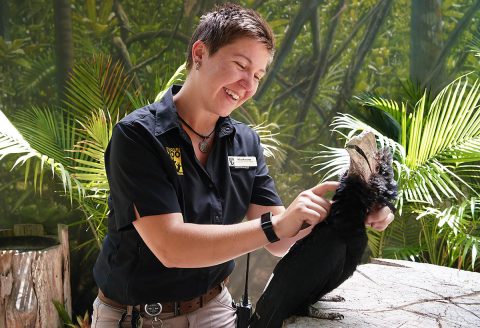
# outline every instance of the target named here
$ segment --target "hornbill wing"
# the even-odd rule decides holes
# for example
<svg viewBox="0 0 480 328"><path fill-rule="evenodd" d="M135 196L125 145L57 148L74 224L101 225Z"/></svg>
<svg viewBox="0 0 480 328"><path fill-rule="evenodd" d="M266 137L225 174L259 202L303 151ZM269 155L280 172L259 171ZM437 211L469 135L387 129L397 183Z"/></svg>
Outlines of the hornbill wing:
<svg viewBox="0 0 480 328"><path fill-rule="evenodd" d="M273 276L266 289L257 303L255 313L250 327L258 327L267 328L281 327L283 320L294 314L303 315L308 315L308 307L326 293L335 287L338 277L342 274L346 250L344 243L338 240L326 225L314 235L309 235L295 245L283 259L277 264Z"/></svg>

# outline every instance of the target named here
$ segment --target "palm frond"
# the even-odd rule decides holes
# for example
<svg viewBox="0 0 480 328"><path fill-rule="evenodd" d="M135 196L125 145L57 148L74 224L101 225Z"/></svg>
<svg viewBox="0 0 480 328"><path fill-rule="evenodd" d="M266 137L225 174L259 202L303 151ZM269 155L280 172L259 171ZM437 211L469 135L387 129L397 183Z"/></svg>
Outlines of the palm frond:
<svg viewBox="0 0 480 328"><path fill-rule="evenodd" d="M399 143L385 136L381 133L370 126L366 123L358 119L351 115L347 114L340 114L334 118L332 124L332 131L339 134L347 141L357 134L358 134L364 131L371 131L376 137L380 147L389 147L394 155L401 158L405 158L406 152L403 146ZM342 132L346 130L346 133Z"/></svg>
<svg viewBox="0 0 480 328"><path fill-rule="evenodd" d="M469 51L473 53L475 57L479 58L480 60L480 30L477 30L472 39L469 43L467 47Z"/></svg>
<svg viewBox="0 0 480 328"><path fill-rule="evenodd" d="M267 109L261 108L253 101L249 101L240 107L232 113L232 117L247 124L252 127L258 125L266 124L267 121L272 126L272 131L281 131L278 135L279 141L288 137L290 132L294 130L298 124L283 124L280 122L284 121L284 116L288 113L289 109L278 111L274 110L271 106ZM288 145L284 144L283 143L282 148L288 148Z"/></svg>
<svg viewBox="0 0 480 328"><path fill-rule="evenodd" d="M383 257L388 258L392 258L400 260L405 260L414 262L418 262L422 261L422 253L424 250L424 248L420 246L411 246L399 247L387 246L389 247L384 247L383 252Z"/></svg>
<svg viewBox="0 0 480 328"><path fill-rule="evenodd" d="M98 192L106 192L109 190L104 161L104 154L111 136L113 130L113 126L118 120L113 121L107 112L100 110L91 114L89 119L84 121L81 125L84 133L88 138L78 142L73 149L73 152L77 152L82 154L85 158L78 158L74 159L73 174L76 178L85 184L89 191L88 196L94 194L98 196Z"/></svg>
<svg viewBox="0 0 480 328"><path fill-rule="evenodd" d="M180 83L184 81L186 77L187 72L186 69L186 62L178 67L176 71L166 84L165 84L155 98L155 102L156 102L163 98L164 95L167 91L170 86L176 83Z"/></svg>
<svg viewBox="0 0 480 328"><path fill-rule="evenodd" d="M64 305L64 304L59 301L56 300L52 300L52 304L53 303L58 314L64 325L69 326L73 325L73 323L67 310Z"/></svg>
<svg viewBox="0 0 480 328"><path fill-rule="evenodd" d="M407 104L407 109L409 112L413 111L415 104L417 104L422 97L426 96L428 107L431 102L430 99L430 90L423 88L420 82L413 82L410 78L404 81L400 81L403 91L404 96L405 94L405 99L402 101Z"/></svg>
<svg viewBox="0 0 480 328"><path fill-rule="evenodd" d="M457 165L455 169L456 174L462 178L462 179L467 180L467 179L471 181L470 183L474 188L476 190L480 190L478 186L475 187L475 184L478 184L480 181L480 169L479 165L473 164L462 164L464 163Z"/></svg>
<svg viewBox="0 0 480 328"><path fill-rule="evenodd" d="M459 183L472 191L474 191L465 180L464 180L450 168L435 160L431 161L413 170L406 165L400 165L396 167L401 167L399 182L404 193L406 201L433 204L435 198L440 201L443 197L450 198L457 198L457 194L464 195L463 191L459 188Z"/></svg>
<svg viewBox="0 0 480 328"><path fill-rule="evenodd" d="M478 210L480 203L480 199L474 197L459 204L444 208L440 208L426 207L418 216L418 220L422 221L424 240L428 246L430 257L430 262L435 264L452 266L456 263L458 268L467 268L470 266L473 271L479 257L478 251L480 247L480 218L478 215Z"/></svg>
<svg viewBox="0 0 480 328"><path fill-rule="evenodd" d="M82 122L83 118L88 118L93 111L102 110L108 111L113 118L122 113L120 109L124 103L124 99L131 82L131 77L127 76L122 65L118 62L113 62L111 58L103 55L97 55L88 61L82 62L76 65L73 69L71 79L68 81L66 95L67 99L66 104L70 111L75 115L76 119Z"/></svg>
<svg viewBox="0 0 480 328"><path fill-rule="evenodd" d="M404 113L407 110L404 110L404 106L398 104L396 101L372 95L372 94L365 93L358 96L353 97L357 102L363 106L373 107L382 111L388 114L392 118L399 124L401 124Z"/></svg>
<svg viewBox="0 0 480 328"><path fill-rule="evenodd" d="M321 80L316 92L316 98L321 103L325 104L325 103L333 105L336 102L339 91L339 85L341 85L345 72L341 64L337 63L330 66L325 74Z"/></svg>
<svg viewBox="0 0 480 328"><path fill-rule="evenodd" d="M93 243L100 249L107 230L106 227L107 226L106 221L109 212L108 201L108 193L99 193L99 194L84 198L84 201L80 204L80 208L84 213L87 222L93 235L93 239L86 242L89 244Z"/></svg>
<svg viewBox="0 0 480 328"><path fill-rule="evenodd" d="M265 156L274 158L280 162L284 161L286 157L286 151L282 148L283 144L275 137L280 134L272 132L272 130L277 130L280 128L274 123L260 123L260 124L252 126L252 129L259 135L261 144L263 148Z"/></svg>
<svg viewBox="0 0 480 328"><path fill-rule="evenodd" d="M21 134L13 125L10 121L0 109L0 159L2 159L6 156L12 154L25 154L23 153L31 154L31 156L37 156L40 154L32 148L29 143L25 140Z"/></svg>
<svg viewBox="0 0 480 328"><path fill-rule="evenodd" d="M429 109L426 93L417 104L411 118L409 129L404 135L408 134L408 141L403 139L402 144L406 144L406 151L401 145L386 137L363 122L349 115L344 114L336 117L332 125L334 131L338 132L347 139L364 130L371 130L379 139L380 144L386 144L392 149L395 155L394 163L402 190L401 194L409 202L417 202L433 204L434 199L455 198L459 195L464 195L462 188L475 192L462 177L454 172L457 167L468 162L476 162L480 157L480 113L477 109L480 98L480 83L476 81L470 85L466 77L461 77L444 88L434 100ZM372 102L375 106L393 108L395 111L401 107L387 101L378 101L378 103ZM406 124L405 113L402 117L402 124ZM405 200L400 199L400 205Z"/></svg>
<svg viewBox="0 0 480 328"><path fill-rule="evenodd" d="M131 104L133 108L137 109L149 105L150 103L149 99L140 93L138 92L133 94L127 91L126 93Z"/></svg>
<svg viewBox="0 0 480 328"><path fill-rule="evenodd" d="M416 167L438 156L444 156L457 146L467 143L471 140L480 137L480 111L477 110L480 98L480 84L478 80L470 84L467 77L462 76L443 89L433 101L426 117L424 117L425 107L425 96L418 104L413 118L408 150L407 162L410 167Z"/></svg>
<svg viewBox="0 0 480 328"><path fill-rule="evenodd" d="M64 192L69 194L72 201L74 187L77 195L81 197L85 194L83 187L79 181L72 177L68 170L62 162L63 156L59 156L59 160L55 157L51 157L39 151L33 147L29 143L4 114L1 110L0 113L0 160L9 155L15 155L17 158L12 168L14 168L19 165L25 165L25 181L33 168L34 188L39 187L40 193L46 165L52 171L52 175L56 175L60 177L64 188ZM49 144L42 149L51 150L53 154L58 155L58 150L57 145L51 143L52 139L46 137L45 139ZM31 131L27 127L26 132Z"/></svg>
<svg viewBox="0 0 480 328"><path fill-rule="evenodd" d="M475 162L480 162L480 135L465 140L446 148L437 155L437 157L442 163L449 164L459 164Z"/></svg>
<svg viewBox="0 0 480 328"><path fill-rule="evenodd" d="M53 55L49 54L38 57L34 60L26 70L25 73L20 76L18 86L21 93L30 92L37 89L41 83L52 81L52 83L55 73L55 60Z"/></svg>
<svg viewBox="0 0 480 328"><path fill-rule="evenodd" d="M86 189L86 198L80 203L80 208L84 213L94 237L96 244L101 248L101 242L106 232L106 226L104 221L108 214L108 205L109 185L106 173L104 159L104 154L112 133L114 124L118 121L118 116L114 121L110 116L108 111L99 110L90 114L92 115L81 124L86 139L82 140L75 145L73 152L82 154L84 158L75 158L73 167L72 168L73 176L84 184Z"/></svg>
<svg viewBox="0 0 480 328"><path fill-rule="evenodd" d="M316 169L315 174L318 174L322 172L326 172L322 175L321 182L326 181L334 177L338 177L348 169L350 163L350 159L348 154L345 149L330 147L323 145L319 145L326 150L320 150L317 155L311 158L312 161L317 163L311 166Z"/></svg>
<svg viewBox="0 0 480 328"><path fill-rule="evenodd" d="M31 109L25 110L17 114L16 125L19 131L32 146L32 148L36 149L42 154L54 159L65 166L71 164L64 149L70 149L74 144L67 144L67 141L75 141L71 139L63 138L63 132L67 130L71 131L71 133L75 133L75 128L73 120L65 121L60 112L47 108L42 108L32 107Z"/></svg>
<svg viewBox="0 0 480 328"><path fill-rule="evenodd" d="M368 244L373 257L384 257L400 259L416 260L421 258L422 252L424 249L421 245L420 241L421 227L420 223L411 216L406 216L399 218L397 218L390 224L388 229L380 232L373 229L368 229L367 234L369 239Z"/></svg>

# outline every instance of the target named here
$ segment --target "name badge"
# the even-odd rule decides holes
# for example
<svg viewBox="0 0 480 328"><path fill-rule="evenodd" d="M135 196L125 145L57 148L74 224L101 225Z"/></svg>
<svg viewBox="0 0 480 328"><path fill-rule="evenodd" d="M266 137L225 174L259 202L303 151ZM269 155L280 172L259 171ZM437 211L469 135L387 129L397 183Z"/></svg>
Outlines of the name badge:
<svg viewBox="0 0 480 328"><path fill-rule="evenodd" d="M257 162L256 157L252 156L228 156L228 162L230 167L239 168L244 168L257 167Z"/></svg>

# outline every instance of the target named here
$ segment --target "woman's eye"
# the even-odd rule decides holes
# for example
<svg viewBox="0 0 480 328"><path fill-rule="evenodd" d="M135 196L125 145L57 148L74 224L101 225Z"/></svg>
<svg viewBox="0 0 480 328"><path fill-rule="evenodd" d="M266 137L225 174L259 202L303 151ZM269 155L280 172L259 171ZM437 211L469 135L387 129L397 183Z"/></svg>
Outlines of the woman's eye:
<svg viewBox="0 0 480 328"><path fill-rule="evenodd" d="M239 62L235 62L240 69L245 70L246 67L240 63Z"/></svg>

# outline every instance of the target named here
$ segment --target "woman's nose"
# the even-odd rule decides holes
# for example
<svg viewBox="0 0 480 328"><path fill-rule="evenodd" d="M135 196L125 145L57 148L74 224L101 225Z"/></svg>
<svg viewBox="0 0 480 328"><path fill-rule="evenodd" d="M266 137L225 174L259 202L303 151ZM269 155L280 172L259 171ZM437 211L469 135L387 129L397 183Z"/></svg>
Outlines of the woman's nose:
<svg viewBox="0 0 480 328"><path fill-rule="evenodd" d="M257 86L256 80L253 74L246 74L242 79L240 82L241 86L248 92L254 92Z"/></svg>

